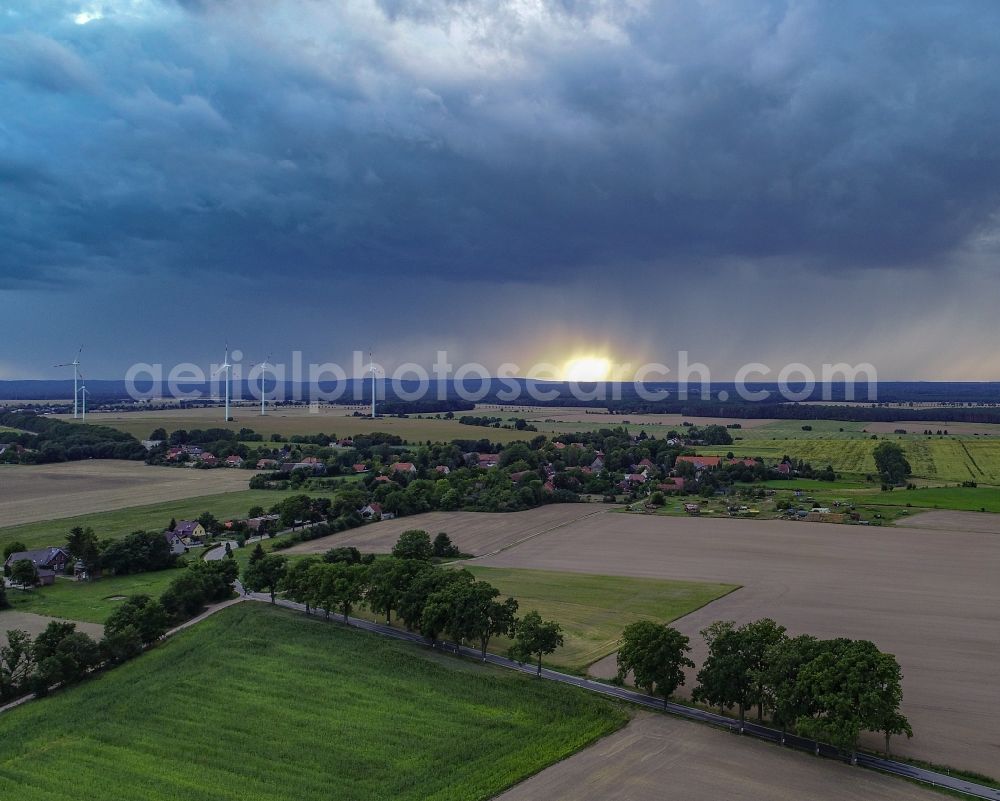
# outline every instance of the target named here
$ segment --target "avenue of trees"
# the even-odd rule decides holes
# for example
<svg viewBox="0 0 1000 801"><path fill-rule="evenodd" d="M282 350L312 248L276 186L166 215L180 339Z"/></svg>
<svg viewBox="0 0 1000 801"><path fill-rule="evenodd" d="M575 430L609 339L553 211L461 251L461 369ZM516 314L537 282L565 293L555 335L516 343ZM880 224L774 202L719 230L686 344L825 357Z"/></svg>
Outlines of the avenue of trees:
<svg viewBox="0 0 1000 801"><path fill-rule="evenodd" d="M309 557L290 564L283 555L254 550L242 579L247 590L268 593L274 603L278 592L306 607L307 611L321 610L327 618L336 613L346 621L357 606L362 605L391 625L394 618L408 628L435 642L446 637L455 643L475 645L485 659L491 640L502 635L512 640L511 656L519 661L535 661L540 673L542 657L562 645L561 627L532 611L518 619L518 604L514 598L502 598L499 590L487 582L478 580L468 571L448 569L433 564L434 557L454 555L457 550L447 537L439 535L433 542L426 531L414 530L402 533L391 555L375 559L363 557L353 548L333 549L322 557Z"/></svg>
<svg viewBox="0 0 1000 801"><path fill-rule="evenodd" d="M724 710L736 708L742 729L748 709L755 708L758 721L768 718L785 733L790 731L807 738L828 743L853 755L861 732L875 732L883 735L888 758L892 735L912 736L911 726L899 710L902 700L901 669L893 655L882 653L870 641L843 639L821 640L808 635L789 637L782 626L766 618L738 626L730 621L717 621L701 632L709 652L697 674L697 685L692 692L692 700ZM668 626L642 621L627 626L622 635L618 657L618 681L631 675L636 686L666 701L685 681L684 668L695 668L687 655L690 649L688 637Z"/></svg>

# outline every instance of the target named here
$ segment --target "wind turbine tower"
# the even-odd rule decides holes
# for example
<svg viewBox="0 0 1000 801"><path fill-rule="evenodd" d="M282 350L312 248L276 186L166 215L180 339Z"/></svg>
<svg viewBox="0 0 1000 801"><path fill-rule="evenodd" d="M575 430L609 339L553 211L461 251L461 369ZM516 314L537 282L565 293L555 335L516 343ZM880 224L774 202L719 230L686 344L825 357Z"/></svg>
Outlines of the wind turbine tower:
<svg viewBox="0 0 1000 801"><path fill-rule="evenodd" d="M82 346L81 346L76 357L73 362L54 365L57 367L65 367L72 366L74 369L74 382L73 405L73 415L74 419L79 418L78 410L79 390L78 385L80 377L80 356L82 353Z"/></svg>
<svg viewBox="0 0 1000 801"><path fill-rule="evenodd" d="M230 398L231 370L232 366L229 362L229 349L227 343L226 348L224 362L213 374L213 376L225 371L225 422L230 421Z"/></svg>
<svg viewBox="0 0 1000 801"><path fill-rule="evenodd" d="M79 388L81 404L81 422L85 422L86 417L87 399L88 391L85 384L85 378L81 372L80 377L82 382Z"/></svg>
<svg viewBox="0 0 1000 801"><path fill-rule="evenodd" d="M372 388L371 409L371 418L375 420L376 414L376 370L371 351L370 353L371 384Z"/></svg>
<svg viewBox="0 0 1000 801"><path fill-rule="evenodd" d="M265 370L273 366L265 359L260 365L261 371L261 402L260 415L264 417L266 413L265 400Z"/></svg>

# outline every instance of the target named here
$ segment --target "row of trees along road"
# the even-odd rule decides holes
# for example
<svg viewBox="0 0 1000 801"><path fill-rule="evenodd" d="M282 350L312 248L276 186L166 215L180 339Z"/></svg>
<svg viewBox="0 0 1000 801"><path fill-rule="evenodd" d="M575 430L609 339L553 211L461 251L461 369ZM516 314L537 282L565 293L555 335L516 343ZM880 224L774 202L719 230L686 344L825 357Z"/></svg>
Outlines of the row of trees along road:
<svg viewBox="0 0 1000 801"><path fill-rule="evenodd" d="M791 730L804 737L829 743L854 755L862 731L883 733L887 758L892 735L913 736L908 720L899 711L902 699L901 668L893 655L880 652L871 641L844 639L821 640L809 635L790 637L778 623L766 618L737 627L732 621L717 621L702 631L709 653L697 675L698 684L692 694L693 700L724 709L737 708L742 729L747 709L755 706L759 722L768 715L784 734ZM689 638L673 628L646 620L625 627L618 652L618 682L632 674L635 685L666 700L685 682L684 668L696 667L689 657Z"/></svg>
<svg viewBox="0 0 1000 801"><path fill-rule="evenodd" d="M490 641L499 635L513 638L511 656L521 662L535 661L540 675L542 658L563 644L561 629L556 622L544 620L536 610L517 618L518 602L512 598L501 599L499 590L485 581L476 580L470 571L439 567L430 561L434 553L452 552L452 545L439 539L432 543L427 532L415 530L402 533L392 555L366 562L354 548L333 549L324 557L309 557L289 565L285 557L255 548L242 578L247 590L269 593L273 603L279 591L308 609L321 609L328 619L332 611L340 613L346 621L356 606L362 604L391 625L394 613L409 631L416 631L433 642L445 636L458 643L475 643L485 658Z"/></svg>

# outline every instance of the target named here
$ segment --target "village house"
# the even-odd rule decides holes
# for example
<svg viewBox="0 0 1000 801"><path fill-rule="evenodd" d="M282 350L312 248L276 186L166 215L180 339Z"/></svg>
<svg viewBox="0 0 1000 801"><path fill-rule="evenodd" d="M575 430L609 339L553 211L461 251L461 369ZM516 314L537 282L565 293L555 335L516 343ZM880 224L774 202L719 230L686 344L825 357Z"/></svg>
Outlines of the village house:
<svg viewBox="0 0 1000 801"><path fill-rule="evenodd" d="M218 461L216 456L210 452L203 452L198 455L198 461L202 463L210 466L214 466Z"/></svg>
<svg viewBox="0 0 1000 801"><path fill-rule="evenodd" d="M446 475L450 474L450 467L446 465L438 465L434 468L437 473L442 475Z"/></svg>
<svg viewBox="0 0 1000 801"><path fill-rule="evenodd" d="M597 456L591 464L590 469L595 473L599 473L603 471L605 466L604 460L601 456Z"/></svg>
<svg viewBox="0 0 1000 801"><path fill-rule="evenodd" d="M164 531L163 534L170 548L171 553L177 555L183 554L187 549L182 538L175 529L174 531Z"/></svg>
<svg viewBox="0 0 1000 801"><path fill-rule="evenodd" d="M384 510L378 502L372 502L358 510L359 513L364 520L390 520L395 518L395 514Z"/></svg>
<svg viewBox="0 0 1000 801"><path fill-rule="evenodd" d="M258 460L256 467L261 470L268 469L273 469L277 468L278 464L277 460L268 458L263 458Z"/></svg>
<svg viewBox="0 0 1000 801"><path fill-rule="evenodd" d="M686 463L692 464L696 471L707 469L713 469L719 466L723 457L715 456L681 455L676 458L675 464Z"/></svg>
<svg viewBox="0 0 1000 801"><path fill-rule="evenodd" d="M174 531L184 544L188 545L200 543L206 536L206 530L198 521L183 520L178 521Z"/></svg>
<svg viewBox="0 0 1000 801"><path fill-rule="evenodd" d="M236 454L232 454L225 459L225 466L230 467L237 468L242 467L244 460L240 456Z"/></svg>
<svg viewBox="0 0 1000 801"><path fill-rule="evenodd" d="M246 523L249 530L256 533L263 527L266 527L270 524L276 524L280 517L278 514L269 514L247 519Z"/></svg>
<svg viewBox="0 0 1000 801"><path fill-rule="evenodd" d="M357 463L353 465L353 469L354 473L359 474L364 473L368 471L368 466L363 463Z"/></svg>
<svg viewBox="0 0 1000 801"><path fill-rule="evenodd" d="M484 454L479 456L477 461L478 467L485 469L493 468L498 466L500 460L500 456L495 454Z"/></svg>
<svg viewBox="0 0 1000 801"><path fill-rule="evenodd" d="M18 561L29 561L34 564L39 576L40 583L46 585L54 583L55 574L64 572L71 556L65 549L58 547L49 547L47 548L30 550L11 553L4 564L5 571Z"/></svg>
<svg viewBox="0 0 1000 801"><path fill-rule="evenodd" d="M396 462L390 466L392 471L398 473L415 474L417 470L416 466L412 463L408 462Z"/></svg>

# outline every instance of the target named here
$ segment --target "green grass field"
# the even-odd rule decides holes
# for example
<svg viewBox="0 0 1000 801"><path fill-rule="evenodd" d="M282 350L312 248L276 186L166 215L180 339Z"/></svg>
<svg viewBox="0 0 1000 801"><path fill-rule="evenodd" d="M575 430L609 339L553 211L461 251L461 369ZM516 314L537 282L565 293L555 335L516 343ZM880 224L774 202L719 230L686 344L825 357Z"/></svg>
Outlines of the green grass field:
<svg viewBox="0 0 1000 801"><path fill-rule="evenodd" d="M94 799L105 801L199 801L206 798L257 801L329 801L364 799L458 801L484 800L625 724L625 710L585 692L444 655L261 604L243 603L222 611L130 663L63 692L0 716L0 797L26 801Z"/></svg>
<svg viewBox="0 0 1000 801"><path fill-rule="evenodd" d="M858 502L873 506L913 507L918 508L969 511L982 511L1000 513L1000 487L978 487L974 488L956 487L936 487L911 490L895 490L891 492L879 492L856 498Z"/></svg>
<svg viewBox="0 0 1000 801"><path fill-rule="evenodd" d="M57 579L55 584L47 587L39 587L29 591L10 589L7 594L13 611L29 612L68 619L97 623L103 623L124 597L136 594L146 594L157 599L173 579L182 573L182 568L119 577L113 576L92 581L80 582L65 578ZM0 629L3 629L4 612L0 611Z"/></svg>
<svg viewBox="0 0 1000 801"><path fill-rule="evenodd" d="M563 628L565 644L547 660L548 664L574 671L583 671L589 665L617 649L617 642L625 625L640 619L668 622L683 616L736 589L735 585L647 579L539 570L488 568L469 565L468 569L480 579L490 582L504 593L518 599L520 614L536 608L545 618L557 620ZM497 653L505 653L509 643L499 639L489 646Z"/></svg>
<svg viewBox="0 0 1000 801"><path fill-rule="evenodd" d="M100 538L117 538L138 529L161 530L166 528L171 518L182 519L193 519L208 510L221 520L237 517L245 517L252 506L259 505L266 509L291 495L302 493L300 491L256 490L236 491L95 513L51 521L42 521L0 528L0 549L8 542L16 540L23 542L30 548L62 544L67 532L74 526L91 526ZM305 493L318 497L332 497L334 491Z"/></svg>

